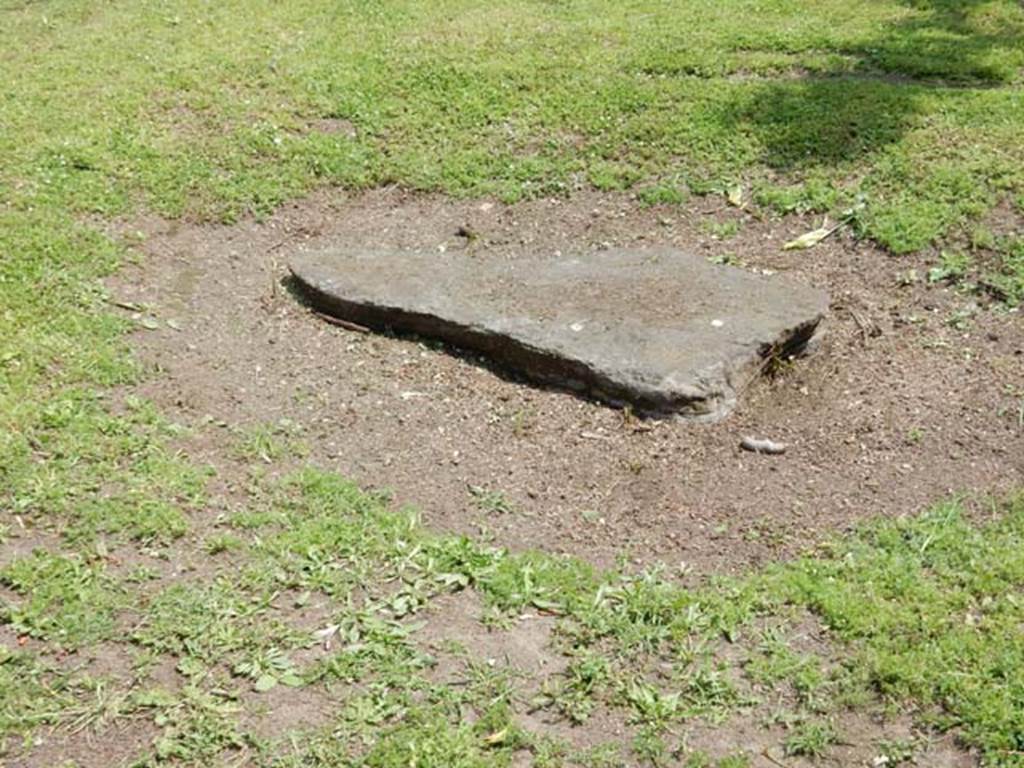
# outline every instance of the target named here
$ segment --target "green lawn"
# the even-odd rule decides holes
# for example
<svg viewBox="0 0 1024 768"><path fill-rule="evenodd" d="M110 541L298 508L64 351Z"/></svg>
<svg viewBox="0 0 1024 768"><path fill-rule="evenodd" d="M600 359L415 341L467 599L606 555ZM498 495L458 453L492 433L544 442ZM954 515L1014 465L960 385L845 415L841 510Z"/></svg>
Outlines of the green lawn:
<svg viewBox="0 0 1024 768"><path fill-rule="evenodd" d="M50 206L111 214L142 204L171 215L234 216L246 210L264 211L322 181L361 186L390 182L459 194L496 194L508 199L569 192L580 183L613 189L665 185L681 193L720 190L741 181L769 208L829 209L862 197L868 202L860 225L867 234L899 252L921 248L979 216L1003 198L1020 207L1024 188L1021 85L1024 62L1024 11L1012 0L839 1L759 0L597 3L592 0L503 3L499 9L468 0L424 3L299 1L259 5L250 2L8 3L0 38L6 82L3 92L2 187L17 208ZM324 117L351 121L357 138L310 129Z"/></svg>
<svg viewBox="0 0 1024 768"><path fill-rule="evenodd" d="M1024 504L1010 499L985 527L968 524L952 504L910 521L880 523L822 553L696 593L679 589L664 573L593 572L585 566L541 553L523 555L421 531L410 516L328 474L310 468L277 481L254 475L243 512L207 531L208 468L196 466L172 447L185 430L132 395L115 407L113 389L141 376L99 282L127 254L95 222L148 210L168 217L225 219L267 211L321 184L366 187L384 184L513 200L595 187L671 203L741 187L750 205L768 215L810 211L835 214L863 201L853 221L859 232L898 253L936 245L968 254L966 263L947 257L957 277L975 270L1010 304L1024 300L1024 242L987 229L986 214L997 206L1024 213L1024 9L1015 1L728 0L602 3L592 0L285 2L0 0L0 541L37 541L33 553L5 547L0 572L0 731L5 750L16 755L53 724L65 733L143 718L159 733L139 763L207 766L235 761L284 766L484 766L508 764L516 749L531 748L539 765L617 765L619 748L654 765L705 759L677 742L681 723L725 719L755 706L749 692L787 691L785 752L815 755L843 737L836 725L852 707L907 711L940 731L951 729L990 765L1024 765ZM558 650L572 658L568 673L549 681L539 706L578 722L603 706L634 725L636 742L576 754L517 725L514 682L501 669L468 665L466 686L439 686L428 674L432 661L416 642L416 615L442 593L461 589L478 592L497 632L525 608L559 613ZM309 733L262 740L244 725L251 700L301 685L339 694L329 722ZM312 665L295 661L313 641L282 594L324 605L338 632L334 653ZM132 680L107 681L66 654L113 646L131 662ZM231 463L286 459L294 446L271 432L242 435ZM790 649L790 628L809 618L826 628L839 664ZM153 565L185 553L207 562L214 575L167 578ZM182 684L168 691L152 673L169 660ZM719 765L744 765L741 745Z"/></svg>

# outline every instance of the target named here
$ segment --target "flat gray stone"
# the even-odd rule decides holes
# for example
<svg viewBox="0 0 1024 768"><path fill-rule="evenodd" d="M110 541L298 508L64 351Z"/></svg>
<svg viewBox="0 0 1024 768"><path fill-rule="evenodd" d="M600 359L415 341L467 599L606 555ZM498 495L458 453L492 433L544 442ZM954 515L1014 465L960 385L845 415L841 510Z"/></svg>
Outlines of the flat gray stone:
<svg viewBox="0 0 1024 768"><path fill-rule="evenodd" d="M611 250L561 258L500 260L463 253L446 254L402 251L329 251L300 254L291 263L292 273L312 304L324 313L374 329L391 329L437 339L477 352L530 380L582 392L615 405L628 404L647 415L671 415L712 420L728 414L745 386L762 371L768 357L800 355L807 349L829 305L826 293L782 276L764 277L671 249Z"/></svg>

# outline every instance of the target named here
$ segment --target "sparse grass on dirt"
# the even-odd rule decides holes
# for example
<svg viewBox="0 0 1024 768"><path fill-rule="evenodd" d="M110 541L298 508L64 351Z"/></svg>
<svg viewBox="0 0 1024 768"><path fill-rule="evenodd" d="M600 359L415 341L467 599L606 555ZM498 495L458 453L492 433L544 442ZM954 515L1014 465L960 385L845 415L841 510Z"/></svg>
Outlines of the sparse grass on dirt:
<svg viewBox="0 0 1024 768"><path fill-rule="evenodd" d="M462 538L438 537L420 529L412 512L393 511L384 497L368 495L334 475L308 469L278 480L253 483L245 517L223 524L238 541L227 560L170 578L108 573L119 549L104 557L60 556L38 551L15 558L0 575L13 594L4 613L11 628L53 648L80 648L100 640L117 642L137 662L131 685L108 705L107 719L151 717L161 732L144 764L172 761L199 765L240 756L255 765L499 765L524 748L540 754L553 746L517 723L517 712L542 711L582 724L600 707L617 713L637 731L632 756L617 744L618 761L686 756L686 724L701 720L722 725L742 710L760 710L787 723L778 754L819 755L843 736L834 723L843 712L865 708L890 715L905 712L983 752L987 765L1019 765L1024 648L1018 634L1024 608L1017 596L1024 579L1024 506L1019 499L993 510L992 522L978 527L965 522L956 504L947 504L913 520L880 522L813 555L748 577L689 591L674 585L667 572L593 571L582 563L538 553L517 554ZM464 682L456 688L430 679L437 659L417 643L420 615L441 595L465 590L479 594L494 632L504 632L533 612L557 616L552 651L569 659L565 669L531 681L527 673L469 657L464 662ZM101 684L64 671L62 684L44 683L50 672L12 649L2 665L11 672L3 692L9 737L45 722L71 727ZM322 726L264 741L241 726L241 712L281 686L315 688L337 697ZM788 643L812 621L826 640L819 652L796 653ZM162 658L172 661L179 683L170 689L151 680L145 671ZM315 626L300 626L307 607L319 618ZM565 757L561 764L601 765Z"/></svg>
<svg viewBox="0 0 1024 768"><path fill-rule="evenodd" d="M773 761L829 753L849 712L909 713L932 733L950 732L989 765L1024 765L1024 603L1024 503L1012 498L979 525L948 503L911 520L879 522L821 552L738 579L685 591L667 572L597 571L578 561L422 531L415 517L321 469L270 472L304 450L292 425L236 425L210 468L184 454L190 433L131 392L142 372L127 350L124 331L154 321L141 306L130 321L113 316L101 283L129 253L95 225L134 212L224 220L272 208L320 184L366 187L395 182L412 188L514 199L570 193L577 188L632 189L648 204L678 204L691 195L720 194L769 216L800 210L834 214L860 202L852 227L898 253L948 241L951 254L925 279L970 285L1012 306L1024 299L1024 255L1020 233L987 230L982 221L1000 206L1018 218L1024 206L1023 12L1017 2L547 2L287 2L3 2L0 9L0 405L0 760L16 765L492 766L529 751L536 765L746 765L743 744L711 756L687 746L688 729L754 713L778 731ZM479 659L447 660L417 641L432 604L450 592L480 597L486 626L506 634L530 617L555 616L550 650L566 667L542 675ZM522 723L540 713L583 725L600 716L622 724L631 736L580 749ZM894 765L927 745L879 742L877 752ZM473 495L495 515L509 510L499 488ZM286 692L305 721L278 724ZM822 640L817 650L794 650L809 625ZM457 685L436 678L438 668L455 664Z"/></svg>

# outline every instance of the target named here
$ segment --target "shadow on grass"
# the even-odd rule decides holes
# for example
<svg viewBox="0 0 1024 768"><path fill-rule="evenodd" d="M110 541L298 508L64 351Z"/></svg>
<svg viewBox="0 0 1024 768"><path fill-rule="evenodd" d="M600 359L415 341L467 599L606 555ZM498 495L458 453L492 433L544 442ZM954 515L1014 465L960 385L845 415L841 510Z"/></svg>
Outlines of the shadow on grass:
<svg viewBox="0 0 1024 768"><path fill-rule="evenodd" d="M989 87L1007 83L1019 75L1022 61L1024 18L1019 5L1007 3L1002 7L1004 13L1016 15L1005 19L985 18L980 9L995 6L990 0L904 0L904 5L923 13L895 24L884 38L848 52L861 58L862 70L867 72L878 71L910 78L938 80L931 85L950 87L961 86ZM994 25L999 31L990 30Z"/></svg>
<svg viewBox="0 0 1024 768"><path fill-rule="evenodd" d="M892 25L882 36L839 52L845 59L833 69L773 80L753 87L725 116L734 125L741 125L758 137L763 147L761 162L778 171L795 171L814 166L841 166L897 142L919 122L925 97L957 90L995 88L1019 79L1024 58L1024 15L1019 7L1003 9L1013 22L992 33L993 19L986 20L983 26L972 10L993 4L977 0L905 0L920 13Z"/></svg>

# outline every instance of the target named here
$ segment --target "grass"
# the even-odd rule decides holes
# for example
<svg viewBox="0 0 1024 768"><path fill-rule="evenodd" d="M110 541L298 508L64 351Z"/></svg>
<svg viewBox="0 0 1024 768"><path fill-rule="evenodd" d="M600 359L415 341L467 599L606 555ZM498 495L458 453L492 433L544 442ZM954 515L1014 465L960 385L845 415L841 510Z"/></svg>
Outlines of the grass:
<svg viewBox="0 0 1024 768"><path fill-rule="evenodd" d="M687 192L726 191L739 182L773 210L823 210L863 196L868 204L859 227L895 251L916 250L981 216L1001 199L1016 205L1024 193L1016 128L1023 117L1017 91L1024 62L1024 12L1010 0L792 4L688 1L682 5L636 0L595 11L593 2L512 3L495 15L472 0L363 5L309 0L259 9L241 0L216 5L181 0L170 4L7 4L2 44L21 86L5 98L2 185L16 212L58 206L110 216L141 204L165 214L234 217L248 210L260 212L325 181L359 187L391 182L460 195L496 195L508 199L567 193L581 184L612 190L640 185L646 202L677 202ZM318 131L320 120L346 120L355 133ZM697 35L690 22L698 14L703 20Z"/></svg>
<svg viewBox="0 0 1024 768"><path fill-rule="evenodd" d="M697 591L682 589L662 572L596 571L577 561L422 531L414 514L321 470L276 471L306 453L295 424L234 425L217 466L199 466L183 452L191 434L132 393L142 375L123 337L134 321L113 315L101 283L130 252L103 231L103 222L141 212L211 221L264 213L323 183L362 188L383 184L515 200L591 188L632 191L644 205L680 205L692 195L719 194L769 215L838 212L863 201L852 226L898 254L942 243L948 255L921 273L1017 305L1024 299L1024 240L988 224L992 211L1024 212L1024 152L1020 140L1024 12L1011 0L827 2L510 2L498 8L469 0L350 2L28 2L0 0L0 157L0 506L4 511L0 603L0 758L16 760L79 729L143 723L157 735L131 761L138 765L503 766L525 748L539 765L612 766L639 760L743 766L742 753L705 759L685 746L685 729L755 711L770 714L787 730L778 747L794 754L827 754L849 710L907 711L931 729L950 732L995 767L1023 764L1024 500L1010 499L984 524L968 523L957 504L941 505L916 519L878 522L812 556ZM422 642L422 618L443 594L469 591L483 601L489 630L509 633L524 612L556 616L552 652L568 657L567 671L538 679L533 705L582 725L598 714L631 723L633 744L608 743L582 753L521 726L527 685L507 670L436 657ZM254 712L293 686L330 698L326 719L265 737L253 727ZM211 520L210 510L229 506L207 487L212 474L242 471L244 502ZM807 621L822 629L829 645L824 655L792 650ZM472 498L483 513L513 511L500 491L481 489ZM92 676L88 654L108 652L114 672ZM456 685L434 677L446 663L462 676Z"/></svg>
<svg viewBox="0 0 1024 768"><path fill-rule="evenodd" d="M475 486L470 486L468 490L476 507L483 512L499 514L504 513L510 513L514 511L512 504L501 491L495 491Z"/></svg>
<svg viewBox="0 0 1024 768"><path fill-rule="evenodd" d="M18 634L43 639L60 648L76 648L110 638L115 628L114 613L120 601L118 586L105 575L102 565L82 562L82 558L61 556L38 548L30 555L18 558L0 572L0 583L12 589L19 599L4 606L1 616L5 624Z"/></svg>
<svg viewBox="0 0 1024 768"><path fill-rule="evenodd" d="M112 640L116 611L132 631L119 642L153 659L170 658L184 682L176 692L150 686L124 697L114 717L150 717L162 732L148 760L197 765L235 751L279 765L407 765L414 755L421 765L502 765L519 749L542 751L536 736L518 726L515 713L524 702L516 675L460 656L466 681L456 688L431 678L435 659L418 643L419 615L441 595L469 589L506 617L506 632L525 609L544 610L558 616L555 650L571 658L567 670L542 679L542 693L531 704L583 724L599 709L618 713L637 728L636 756L658 762L673 752L672 733L696 721L722 724L781 696L789 710L771 709L788 729L780 748L790 755L823 755L843 736L836 723L849 708L913 713L921 722L981 751L989 765L1018 765L1024 727L1024 650L1018 631L1024 616L1024 498L1007 502L983 525L968 523L955 503L944 504L915 519L879 521L811 556L699 590L683 589L658 572L592 571L581 563L538 553L516 553L422 530L411 515L329 473L310 469L253 487L250 506L268 511L263 525L237 530L245 546L241 561L215 568L197 580L164 579L144 590L102 576L67 557L36 553L18 558L4 571L4 581L32 602L5 618L15 630L64 648ZM246 689L259 698L282 686L337 686L360 686L330 722L302 739L301 749L285 740L265 744L239 724ZM300 660L319 638L295 625L295 606L317 605L334 651L312 662ZM827 655L793 652L789 639L811 618L829 638ZM46 687L42 696L53 708L42 721L65 722L84 705L64 689ZM23 680L5 690L7 707L26 695Z"/></svg>
<svg viewBox="0 0 1024 768"><path fill-rule="evenodd" d="M791 734L785 741L784 747L786 754L796 756L806 756L814 758L822 757L826 754L828 749L837 739L834 727L828 721L809 721L797 725Z"/></svg>
<svg viewBox="0 0 1024 768"><path fill-rule="evenodd" d="M4 647L0 660L0 730L8 743L19 737L28 742L32 732L41 725L58 723L64 718L71 718L76 701L85 696L84 685L70 680L68 675L45 664L29 653L12 651Z"/></svg>

